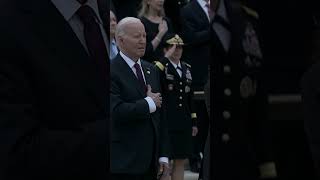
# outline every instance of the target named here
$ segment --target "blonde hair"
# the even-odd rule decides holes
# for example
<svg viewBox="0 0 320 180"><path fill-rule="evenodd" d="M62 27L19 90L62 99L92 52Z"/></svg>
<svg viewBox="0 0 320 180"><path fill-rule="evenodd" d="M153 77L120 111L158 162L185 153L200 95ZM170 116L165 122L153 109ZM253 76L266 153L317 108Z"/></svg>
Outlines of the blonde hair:
<svg viewBox="0 0 320 180"><path fill-rule="evenodd" d="M148 2L151 0L142 0L140 6L140 10L138 12L138 17L140 18L147 15L149 12L149 7ZM158 15L161 17L165 17L165 12L163 7L162 9L159 13Z"/></svg>

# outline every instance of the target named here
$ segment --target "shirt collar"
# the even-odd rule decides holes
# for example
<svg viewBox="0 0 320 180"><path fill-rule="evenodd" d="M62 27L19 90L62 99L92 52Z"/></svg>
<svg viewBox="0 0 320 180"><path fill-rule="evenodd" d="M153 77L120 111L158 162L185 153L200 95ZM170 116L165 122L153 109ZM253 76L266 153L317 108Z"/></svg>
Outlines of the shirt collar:
<svg viewBox="0 0 320 180"><path fill-rule="evenodd" d="M120 51L119 55L120 53L120 55L125 61L131 69L134 67L135 63L132 59L127 56ZM137 62L140 66L141 68L141 64L140 57Z"/></svg>
<svg viewBox="0 0 320 180"><path fill-rule="evenodd" d="M197 1L203 9L204 9L208 8L206 6L207 2L203 0L197 0Z"/></svg>
<svg viewBox="0 0 320 180"><path fill-rule="evenodd" d="M110 41L112 45L113 44L116 45L116 42L114 38Z"/></svg>
<svg viewBox="0 0 320 180"><path fill-rule="evenodd" d="M66 21L68 21L74 16L77 11L81 6L81 5L78 1L74 0L51 0L52 2L59 11L63 16ZM98 8L98 5L96 0L88 0L86 4L87 5L93 9L96 14L98 18L99 23L101 23L101 20Z"/></svg>
<svg viewBox="0 0 320 180"><path fill-rule="evenodd" d="M174 66L175 70L178 66L179 67L181 68L180 60L178 64L176 64L172 61L169 59L170 63Z"/></svg>

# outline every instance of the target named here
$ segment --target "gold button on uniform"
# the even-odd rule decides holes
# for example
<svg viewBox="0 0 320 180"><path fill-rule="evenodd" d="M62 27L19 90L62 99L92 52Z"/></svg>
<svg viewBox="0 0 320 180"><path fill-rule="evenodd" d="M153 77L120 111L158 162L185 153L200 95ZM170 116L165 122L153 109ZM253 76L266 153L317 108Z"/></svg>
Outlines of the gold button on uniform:
<svg viewBox="0 0 320 180"><path fill-rule="evenodd" d="M230 66L226 65L225 67L224 65L224 73L230 73L231 71L231 70Z"/></svg>
<svg viewBox="0 0 320 180"><path fill-rule="evenodd" d="M178 83L181 85L182 85L182 82Z"/></svg>
<svg viewBox="0 0 320 180"><path fill-rule="evenodd" d="M182 99L182 96L180 96L179 99Z"/></svg>
<svg viewBox="0 0 320 180"><path fill-rule="evenodd" d="M181 90L180 88L180 92L183 92L182 88Z"/></svg>
<svg viewBox="0 0 320 180"><path fill-rule="evenodd" d="M179 107L182 107L182 104L179 104Z"/></svg>
<svg viewBox="0 0 320 180"><path fill-rule="evenodd" d="M226 133L222 134L222 138L221 136L223 142L225 142L225 143L229 141L230 141L230 135Z"/></svg>
<svg viewBox="0 0 320 180"><path fill-rule="evenodd" d="M223 118L225 119L229 119L231 116L230 112L228 111L223 111Z"/></svg>
<svg viewBox="0 0 320 180"><path fill-rule="evenodd" d="M228 88L227 87L224 91L224 93L226 96L230 96L231 94L231 90Z"/></svg>

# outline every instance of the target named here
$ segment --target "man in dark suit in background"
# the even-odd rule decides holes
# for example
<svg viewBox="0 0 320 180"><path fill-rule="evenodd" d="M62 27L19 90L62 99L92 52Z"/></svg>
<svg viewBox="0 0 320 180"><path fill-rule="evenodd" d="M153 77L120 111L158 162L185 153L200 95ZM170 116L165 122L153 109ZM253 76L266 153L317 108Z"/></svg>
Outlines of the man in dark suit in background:
<svg viewBox="0 0 320 180"><path fill-rule="evenodd" d="M182 22L182 34L185 41L187 45L184 52L185 61L191 64L193 71L193 81L192 85L195 92L195 97L198 96L199 92L203 95L204 86L207 81L208 68L209 62L211 59L211 44L210 39L211 35L210 28L209 0L193 0L186 5L181 11L180 17ZM197 123L199 130L198 136L194 137L195 147L193 156L189 159L191 168L192 171L197 172L198 170L199 153L203 151L205 142L208 132L208 128L209 120L204 100L195 98L195 103L196 111L198 118L198 123Z"/></svg>
<svg viewBox="0 0 320 180"><path fill-rule="evenodd" d="M106 45L107 39L102 25L97 1L91 0L82 5L76 1L53 0L29 1L3 0L0 6L0 37L1 41L0 50L0 142L0 179L30 179L34 178L49 179L75 179L84 177L88 179L100 179L106 177L107 161L107 120L108 98L107 94L108 60Z"/></svg>
<svg viewBox="0 0 320 180"><path fill-rule="evenodd" d="M116 31L116 41L120 50L119 54L116 57L111 63L111 105L110 109L112 122L111 135L111 147L110 151L111 163L111 177L115 180L140 180L155 179L157 163L159 155L160 168L164 176L168 177L169 162L168 161L169 154L167 141L168 137L165 121L165 114L161 107L166 103L162 103L160 79L159 75L152 64L150 64L140 59L144 55L146 46L146 34L144 26L138 18L128 17L121 20L118 24Z"/></svg>

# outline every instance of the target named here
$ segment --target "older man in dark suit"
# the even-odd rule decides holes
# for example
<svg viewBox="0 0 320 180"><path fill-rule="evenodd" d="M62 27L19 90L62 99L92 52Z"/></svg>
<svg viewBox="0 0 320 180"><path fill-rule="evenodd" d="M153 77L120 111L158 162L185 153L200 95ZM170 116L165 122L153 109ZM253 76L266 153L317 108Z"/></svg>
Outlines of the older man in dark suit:
<svg viewBox="0 0 320 180"><path fill-rule="evenodd" d="M0 48L0 166L0 179L30 179L34 178L49 179L75 179L79 178L94 179L105 178L107 166L107 108L108 102L107 95L108 59L106 46L107 42L107 37L102 24L99 10L97 1L93 0L79 2L75 1L53 0L31 1L3 0L0 4L0 37L1 41Z"/></svg>
<svg viewBox="0 0 320 180"><path fill-rule="evenodd" d="M160 79L154 66L140 59L144 55L146 46L146 34L144 26L139 19L132 17L128 17L121 20L118 24L116 32L116 39L120 52L111 64L111 107L110 111L112 120L110 158L111 156L111 177L115 180L140 180L155 179L156 175L156 168L159 155L159 161L161 170L164 176L168 176L168 151L167 142L168 136L165 121L165 115L161 107L166 103L162 103Z"/></svg>

